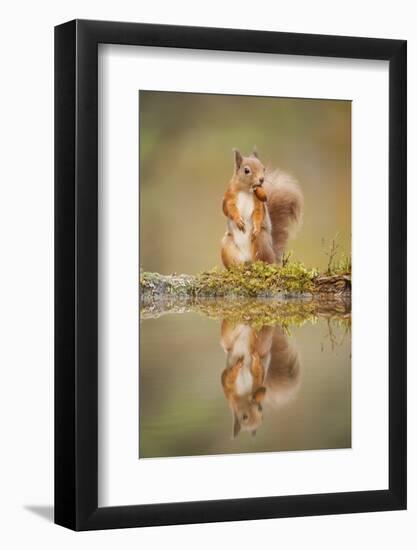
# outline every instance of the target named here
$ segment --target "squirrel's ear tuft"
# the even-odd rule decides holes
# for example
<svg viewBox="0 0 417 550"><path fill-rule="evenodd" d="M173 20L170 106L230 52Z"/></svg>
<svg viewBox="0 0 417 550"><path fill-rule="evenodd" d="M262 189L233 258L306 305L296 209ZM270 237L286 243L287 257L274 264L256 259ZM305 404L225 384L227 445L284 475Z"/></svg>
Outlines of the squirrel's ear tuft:
<svg viewBox="0 0 417 550"><path fill-rule="evenodd" d="M234 159L236 172L239 169L242 163L243 159L241 154L237 149L233 149L234 155Z"/></svg>
<svg viewBox="0 0 417 550"><path fill-rule="evenodd" d="M251 155L252 156L258 159L259 159L258 152L256 146L256 144L253 148Z"/></svg>
<svg viewBox="0 0 417 550"><path fill-rule="evenodd" d="M234 412L233 417L233 432L232 439L235 439L238 435L240 431L241 427L240 421L239 420L236 414Z"/></svg>

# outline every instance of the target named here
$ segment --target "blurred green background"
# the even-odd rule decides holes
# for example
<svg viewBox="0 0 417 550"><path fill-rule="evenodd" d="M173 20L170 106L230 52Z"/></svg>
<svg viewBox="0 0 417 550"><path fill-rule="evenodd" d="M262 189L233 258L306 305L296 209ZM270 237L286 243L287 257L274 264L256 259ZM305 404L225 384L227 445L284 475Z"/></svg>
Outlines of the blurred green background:
<svg viewBox="0 0 417 550"><path fill-rule="evenodd" d="M293 252L293 258L311 266L326 268L327 260L324 250L337 233L340 250L350 255L351 237L351 101L275 98L143 91L139 92L140 123L140 260L143 270L164 273L194 273L220 265L220 241L225 229L226 221L221 208L223 195L233 171L233 147L238 147L243 154L249 154L253 145L257 146L260 158L265 165L289 172L299 181L305 197L304 223L296 239L288 244Z"/></svg>

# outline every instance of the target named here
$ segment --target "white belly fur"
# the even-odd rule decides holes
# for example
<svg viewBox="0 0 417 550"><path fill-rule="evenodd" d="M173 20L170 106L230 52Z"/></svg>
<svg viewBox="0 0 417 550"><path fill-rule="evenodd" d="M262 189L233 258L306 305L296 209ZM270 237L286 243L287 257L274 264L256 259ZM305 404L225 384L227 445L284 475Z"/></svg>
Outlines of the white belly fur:
<svg viewBox="0 0 417 550"><path fill-rule="evenodd" d="M242 257L242 261L252 261L252 248L251 244L252 226L252 217L254 206L254 198L252 192L244 192L242 191L238 193L236 205L245 224L245 232L240 231L237 227L235 223L231 222L229 229L232 232L235 244L239 249Z"/></svg>
<svg viewBox="0 0 417 550"><path fill-rule="evenodd" d="M251 370L252 357L250 348L251 332L251 328L246 325L238 325L235 330L237 335L230 356L230 363L234 364L239 358L243 357L243 364L236 380L236 386L235 386L237 395L246 395L252 391L253 377Z"/></svg>
<svg viewBox="0 0 417 550"><path fill-rule="evenodd" d="M235 390L237 395L242 396L248 395L252 392L253 382L253 376L251 372L248 368L242 368L238 375L236 381Z"/></svg>

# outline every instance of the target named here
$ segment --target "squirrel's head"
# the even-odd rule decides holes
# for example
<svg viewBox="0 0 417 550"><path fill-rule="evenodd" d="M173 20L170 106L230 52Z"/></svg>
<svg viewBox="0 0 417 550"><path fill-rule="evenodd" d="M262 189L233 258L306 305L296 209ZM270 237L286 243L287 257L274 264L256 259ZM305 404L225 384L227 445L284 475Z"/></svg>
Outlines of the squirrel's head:
<svg viewBox="0 0 417 550"><path fill-rule="evenodd" d="M259 191L264 183L265 175L265 168L259 159L255 148L249 157L243 157L237 149L234 149L234 181L244 190L250 190L254 192L258 195L265 195ZM260 200L266 200L260 197L259 196Z"/></svg>
<svg viewBox="0 0 417 550"><path fill-rule="evenodd" d="M234 404L233 417L233 438L236 438L240 431L248 431L255 437L257 429L261 424L263 419L262 406L262 400L265 398L266 388L263 386L259 388L252 394L242 397Z"/></svg>

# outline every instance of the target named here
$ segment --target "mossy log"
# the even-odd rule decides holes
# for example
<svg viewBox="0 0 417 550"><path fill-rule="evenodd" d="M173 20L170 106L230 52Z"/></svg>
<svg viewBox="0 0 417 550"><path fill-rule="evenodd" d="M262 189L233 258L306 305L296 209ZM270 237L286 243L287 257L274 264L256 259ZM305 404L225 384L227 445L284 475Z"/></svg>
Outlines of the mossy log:
<svg viewBox="0 0 417 550"><path fill-rule="evenodd" d="M199 313L211 319L220 320L227 320L234 323L241 323L250 325L257 330L265 326L281 325L285 327L300 326L307 322L315 322L320 319L324 319L330 322L337 322L346 328L350 328L351 318L351 307L350 300L343 299L331 300L308 298L297 300L286 300L258 298L246 298L240 299L189 297L165 296L164 298L153 300L148 299L141 304L140 316L141 320L154 319L170 313L179 314L194 312Z"/></svg>
<svg viewBox="0 0 417 550"><path fill-rule="evenodd" d="M140 272L140 319L156 318L167 313L182 313L194 311L213 319L228 319L229 321L249 324L257 329L266 325L299 326L307 322L314 322L320 318L341 323L346 327L350 327L351 311L351 278L350 273L319 274L316 269L307 269L301 264L293 264L280 267L258 262L249 266L243 266L228 270L215 269L195 276L189 275L161 275L157 273Z"/></svg>
<svg viewBox="0 0 417 550"><path fill-rule="evenodd" d="M199 297L220 298L275 298L291 300L312 297L317 299L336 300L339 296L349 300L351 289L351 273L343 273L321 274L315 269L308 269L300 263L292 264L282 267L257 262L248 266L239 266L230 270L214 269L194 276L182 274L161 275L157 273L141 272L140 277L140 288L142 301L147 301L169 296L194 298Z"/></svg>

